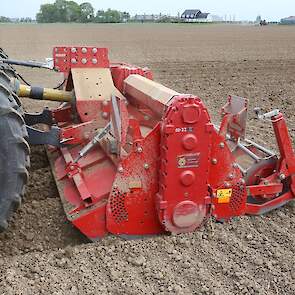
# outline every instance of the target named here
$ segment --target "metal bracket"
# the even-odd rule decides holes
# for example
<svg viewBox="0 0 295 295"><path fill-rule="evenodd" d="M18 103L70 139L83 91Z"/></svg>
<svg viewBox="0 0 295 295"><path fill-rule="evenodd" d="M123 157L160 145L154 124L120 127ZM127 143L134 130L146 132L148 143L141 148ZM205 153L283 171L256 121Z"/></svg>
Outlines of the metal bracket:
<svg viewBox="0 0 295 295"><path fill-rule="evenodd" d="M48 109L44 109L42 112L38 113L25 113L24 115L24 119L27 126L30 126L38 124L45 124L51 126L54 124L54 120L52 114L52 112Z"/></svg>
<svg viewBox="0 0 295 295"><path fill-rule="evenodd" d="M29 137L28 141L30 145L49 145L57 147L63 147L63 146L60 142L59 133L60 135L60 128L54 126L48 131L47 132L36 129L32 127L27 126L27 129Z"/></svg>
<svg viewBox="0 0 295 295"><path fill-rule="evenodd" d="M280 111L279 109L275 109L269 112L262 114L261 113L261 109L259 107L255 107L257 108L254 108L254 111L256 115L259 120L269 120L273 117L275 117L279 115Z"/></svg>

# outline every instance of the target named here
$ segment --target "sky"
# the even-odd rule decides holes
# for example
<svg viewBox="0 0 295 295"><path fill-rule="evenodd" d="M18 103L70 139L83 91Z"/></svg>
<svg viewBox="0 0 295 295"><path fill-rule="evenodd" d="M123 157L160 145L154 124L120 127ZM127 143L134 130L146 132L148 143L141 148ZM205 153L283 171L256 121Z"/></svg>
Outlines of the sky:
<svg viewBox="0 0 295 295"><path fill-rule="evenodd" d="M76 3L91 2L95 10L112 8L122 11L127 11L131 13L131 15L140 14L158 14L158 13L174 15L181 13L186 9L197 9L224 17L226 14L229 21L230 16L235 18L237 20L255 20L257 15L262 15L262 18L268 21L276 21L291 15L295 15L295 0L210 0L137 0L87 0L81 1L77 0ZM39 9L40 5L46 3L53 3L55 0L30 0L26 1L22 0L2 0L5 4L1 6L0 15L11 17L30 17L34 18Z"/></svg>

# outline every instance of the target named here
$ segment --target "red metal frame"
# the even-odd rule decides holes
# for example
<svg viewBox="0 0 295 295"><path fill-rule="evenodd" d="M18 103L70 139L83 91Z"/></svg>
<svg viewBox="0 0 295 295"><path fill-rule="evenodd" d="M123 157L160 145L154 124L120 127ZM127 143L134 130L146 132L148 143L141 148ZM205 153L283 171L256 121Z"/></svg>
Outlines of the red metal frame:
<svg viewBox="0 0 295 295"><path fill-rule="evenodd" d="M233 150L231 145L239 145L244 136L247 101L242 98L230 97L223 111L223 120L219 131L213 126L207 110L200 98L189 95L175 95L165 102L159 97L150 98L144 89L138 89L133 85L125 87L125 79L131 75L139 75L152 80L152 71L122 63L110 64L107 55L107 49L84 47L55 47L54 52L55 67L67 77L70 77L71 69L79 67L88 68L99 67L110 68L114 84L120 94L115 101L120 115L119 122L113 111L111 101L103 102L89 99L84 105L78 100L79 108L92 115L88 117L80 117L71 104L52 111L55 120L61 128L60 139L66 144L65 148L52 150L49 154L53 169L67 217L79 230L91 239L103 238L108 232L120 235L143 235L170 232L177 233L193 231L200 226L208 217L212 216L221 221L245 214L261 214L283 205L295 197L295 156L285 120L281 114L271 118L281 157L259 162L262 152L256 147ZM75 164L73 159L77 157L79 152L111 119L114 129L108 134L85 156ZM236 162L241 158L248 155L261 165L246 174ZM97 113L103 111L107 116L102 120L97 118ZM66 89L73 90L73 85L69 80ZM157 87L147 83L148 87L155 87L153 94L157 92ZM138 97L134 100L134 92Z"/></svg>
<svg viewBox="0 0 295 295"><path fill-rule="evenodd" d="M98 67L109 68L110 65L108 57L108 51L106 48L88 47L76 47L74 46L70 47L62 46L54 47L53 52L54 66L56 70L63 73L68 74L72 68L93 68Z"/></svg>

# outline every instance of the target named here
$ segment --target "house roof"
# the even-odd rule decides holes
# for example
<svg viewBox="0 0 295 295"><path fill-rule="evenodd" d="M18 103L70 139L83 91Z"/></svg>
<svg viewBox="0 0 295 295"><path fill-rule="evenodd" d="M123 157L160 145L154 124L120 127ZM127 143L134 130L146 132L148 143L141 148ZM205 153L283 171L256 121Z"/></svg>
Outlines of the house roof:
<svg viewBox="0 0 295 295"><path fill-rule="evenodd" d="M291 20L295 21L295 16L289 16L291 17L283 18L283 20Z"/></svg>
<svg viewBox="0 0 295 295"><path fill-rule="evenodd" d="M193 18L198 19L206 19L208 17L209 13L202 13L201 10L197 9L187 9L189 10L185 10L182 15L182 18L185 17Z"/></svg>
<svg viewBox="0 0 295 295"><path fill-rule="evenodd" d="M189 10L185 10L183 14L184 15L188 15L201 13L202 12L198 9L187 9Z"/></svg>
<svg viewBox="0 0 295 295"><path fill-rule="evenodd" d="M198 19L207 19L207 18L209 14L210 13L202 13L198 14L197 18L198 16Z"/></svg>

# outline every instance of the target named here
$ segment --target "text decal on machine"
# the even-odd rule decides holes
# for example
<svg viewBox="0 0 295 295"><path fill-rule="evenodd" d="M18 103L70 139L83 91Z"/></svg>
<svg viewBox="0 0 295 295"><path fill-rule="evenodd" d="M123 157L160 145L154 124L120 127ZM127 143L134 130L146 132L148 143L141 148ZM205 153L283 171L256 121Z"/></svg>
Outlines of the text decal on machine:
<svg viewBox="0 0 295 295"><path fill-rule="evenodd" d="M177 157L177 162L178 168L190 168L199 167L200 155L200 153L195 153L193 154L181 155Z"/></svg>

